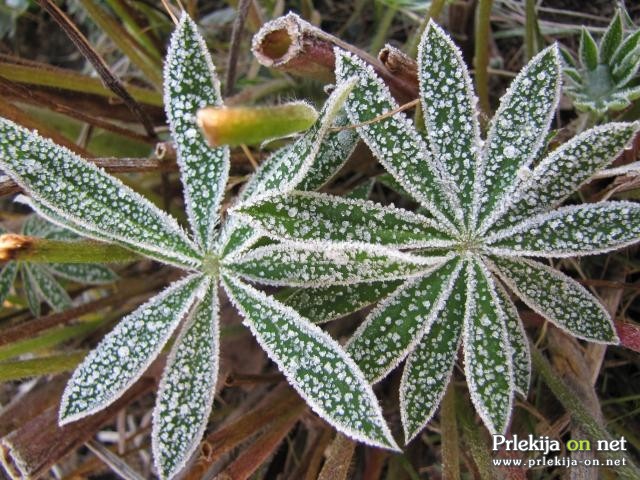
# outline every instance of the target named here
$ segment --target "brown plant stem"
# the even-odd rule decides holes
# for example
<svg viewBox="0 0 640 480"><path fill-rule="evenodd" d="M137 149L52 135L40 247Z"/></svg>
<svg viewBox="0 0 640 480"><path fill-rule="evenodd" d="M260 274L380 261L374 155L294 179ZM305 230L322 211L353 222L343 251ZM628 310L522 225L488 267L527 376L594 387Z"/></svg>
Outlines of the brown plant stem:
<svg viewBox="0 0 640 480"><path fill-rule="evenodd" d="M115 93L128 106L144 127L147 134L152 139L156 137L153 125L146 113L138 103L128 92L120 80L113 74L104 60L100 56L91 46L86 38L62 10L51 0L38 0L38 4L51 15L54 20L63 30L84 56L92 65L107 87Z"/></svg>
<svg viewBox="0 0 640 480"><path fill-rule="evenodd" d="M238 4L236 15L233 25L227 64L227 69L225 87L225 96L230 96L233 92L235 84L239 51L242 35L249 10L251 4L251 0L240 0Z"/></svg>
<svg viewBox="0 0 640 480"><path fill-rule="evenodd" d="M341 433L337 433L335 438L329 447L328 451L327 458L318 477L318 480L347 480L351 463L355 449L356 442L350 439Z"/></svg>
<svg viewBox="0 0 640 480"><path fill-rule="evenodd" d="M488 72L489 60L490 38L491 33L490 18L493 0L479 0L476 9L475 50L474 59L475 81L479 102L479 106L486 119L490 116L489 87L489 79Z"/></svg>
<svg viewBox="0 0 640 480"><path fill-rule="evenodd" d="M334 48L339 47L354 54L372 66L375 70L389 86L394 96L403 103L417 97L418 92L415 86L393 75L380 61L363 51L325 32L302 19L292 12L265 24L253 38L252 50L256 58L262 65L299 76L308 77L327 83L335 81L335 61Z"/></svg>
<svg viewBox="0 0 640 480"><path fill-rule="evenodd" d="M418 67L416 61L398 49L388 44L383 47L378 54L378 58L383 65L388 69L391 74L412 86L417 92L419 88L417 71Z"/></svg>

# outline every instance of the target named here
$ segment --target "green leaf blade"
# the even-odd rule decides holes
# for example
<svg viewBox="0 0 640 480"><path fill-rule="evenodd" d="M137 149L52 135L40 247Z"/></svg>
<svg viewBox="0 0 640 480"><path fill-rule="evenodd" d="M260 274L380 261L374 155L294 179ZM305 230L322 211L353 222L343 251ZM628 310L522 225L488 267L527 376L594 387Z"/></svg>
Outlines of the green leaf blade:
<svg viewBox="0 0 640 480"><path fill-rule="evenodd" d="M598 171L603 168L620 155L625 148L630 145L640 128L640 122L632 123L611 123L595 127L576 136L551 153L536 166L528 177L513 194L511 201L504 203L503 208L497 210L486 224L486 230L497 231L513 225L535 214L557 206Z"/></svg>
<svg viewBox="0 0 640 480"><path fill-rule="evenodd" d="M466 268L463 267L454 284L441 312L407 358L400 385L400 409L406 444L410 442L432 418L441 401L451 376L461 341L467 285Z"/></svg>
<svg viewBox="0 0 640 480"><path fill-rule="evenodd" d="M347 346L347 350L370 382L375 383L392 371L411 351L437 318L452 290L461 270L461 262L457 259L452 259L432 272L420 277L407 281L373 310L352 336Z"/></svg>
<svg viewBox="0 0 640 480"><path fill-rule="evenodd" d="M579 56L581 64L588 70L594 70L597 68L599 61L599 56L597 44L588 30L583 26L581 30L581 35L579 49Z"/></svg>
<svg viewBox="0 0 640 480"><path fill-rule="evenodd" d="M152 203L100 169L82 159L67 149L51 142L8 120L0 119L0 167L30 195L38 211L55 223L60 223L89 237L113 242L165 262L169 261L182 266L194 267L199 264L200 253L174 219L156 207ZM38 209L38 205L45 206L44 210ZM54 215L45 215L49 211Z"/></svg>
<svg viewBox="0 0 640 480"><path fill-rule="evenodd" d="M463 334L465 372L472 401L483 422L492 434L503 434L507 429L511 413L515 388L511 360L511 347L508 341L504 315L498 302L493 279L483 263L476 259L470 259L464 327Z"/></svg>
<svg viewBox="0 0 640 480"><path fill-rule="evenodd" d="M370 124L359 127L358 132L388 172L441 223L446 227L455 229L455 225L461 221L462 213L455 197L455 191L444 182L441 176L441 167L430 153L429 148L423 141L412 123L402 113L398 113ZM392 97L387 86L376 76L372 68L354 56L336 48L336 75L339 80L354 77L359 78L359 83L347 98L346 109L352 123L358 125L397 109L398 105Z"/></svg>
<svg viewBox="0 0 640 480"><path fill-rule="evenodd" d="M491 257L493 268L508 287L532 309L562 329L579 338L600 343L617 344L618 340L611 318L599 301L577 282L556 270L533 261L525 259L515 259Z"/></svg>
<svg viewBox="0 0 640 480"><path fill-rule="evenodd" d="M623 201L618 201L562 207L549 213L545 213L526 219L513 227L501 231L487 238L488 250L495 254L514 256L564 257L602 253L621 248L640 241L640 204Z"/></svg>
<svg viewBox="0 0 640 480"><path fill-rule="evenodd" d="M611 61L615 52L619 47L622 41L624 30L619 9L614 16L603 36L600 45L600 61L605 64L609 64Z"/></svg>
<svg viewBox="0 0 640 480"><path fill-rule="evenodd" d="M58 422L63 425L87 416L106 407L114 401L135 382L157 356L181 320L201 293L203 281L200 276L190 276L175 283L122 319L118 324L85 359L73 374L63 394Z"/></svg>
<svg viewBox="0 0 640 480"><path fill-rule="evenodd" d="M18 270L18 266L17 262L11 261L7 262L0 272L0 305L1 307L10 292L17 275Z"/></svg>
<svg viewBox="0 0 640 480"><path fill-rule="evenodd" d="M162 478L166 479L173 478L185 465L198 446L208 422L213 403L218 372L219 352L219 308L217 283L213 282L207 287L206 294L184 325L169 355L160 384L157 401L153 413L152 445L156 468Z"/></svg>
<svg viewBox="0 0 640 480"><path fill-rule="evenodd" d="M385 422L372 389L356 365L335 340L291 309L236 279L225 276L222 281L232 301L245 317L245 321L263 348L276 363L290 383L307 402L315 412L341 432L352 438L367 444L389 449L398 450Z"/></svg>
<svg viewBox="0 0 640 480"><path fill-rule="evenodd" d="M418 63L421 105L430 145L435 157L443 164L452 184L456 189L467 224L470 218L480 141L480 129L478 119L478 112L470 76L459 49L437 24L430 20L425 30L418 48Z"/></svg>
<svg viewBox="0 0 640 480"><path fill-rule="evenodd" d="M296 310L302 316L317 324L327 322L347 315L374 303L392 293L402 282L398 280L396 281L361 283L350 285L338 285L301 288L296 290L290 295L280 301Z"/></svg>
<svg viewBox="0 0 640 480"><path fill-rule="evenodd" d="M53 277L46 269L39 265L35 264L24 264L23 268L27 269L30 277L38 293L38 296L44 300L54 311L59 312L71 307L71 299L65 290Z"/></svg>
<svg viewBox="0 0 640 480"><path fill-rule="evenodd" d="M372 243L397 247L446 246L453 244L450 232L443 231L431 220L421 215L392 207L385 207L370 201L337 197L319 193L294 191L285 195L258 199L250 203L239 205L232 210L233 214L237 215L245 222L263 231L268 235L278 239L296 241L310 241Z"/></svg>
<svg viewBox="0 0 640 480"><path fill-rule="evenodd" d="M188 218L199 246L206 251L210 249L215 238L214 229L219 221L219 209L227 181L230 164L228 147L210 148L196 124L196 114L198 110L207 106L222 105L219 80L204 40L198 31L197 25L190 19L187 13L183 13L179 23L171 37L164 69L164 103L172 137L176 144L178 165L180 169Z"/></svg>
<svg viewBox="0 0 640 480"><path fill-rule="evenodd" d="M514 189L520 183L519 170L528 168L545 144L546 136L560 97L561 77L560 55L557 46L550 46L534 57L513 81L506 95L502 97L499 108L492 121L487 138L482 160L482 172L478 177L476 188L478 199L478 221L480 225L497 208L509 199Z"/></svg>
<svg viewBox="0 0 640 480"><path fill-rule="evenodd" d="M400 252L379 246L337 246L327 243L300 244L280 243L256 248L240 256L223 263L225 268L249 280L269 285L285 286L318 287L330 285L346 285L363 282L393 280L414 276L430 269L436 264L443 261L442 257L423 257Z"/></svg>
<svg viewBox="0 0 640 480"><path fill-rule="evenodd" d="M71 264L54 263L46 264L45 268L55 275L78 283L96 285L102 285L112 283L116 281L119 277L110 269L102 265L94 264Z"/></svg>

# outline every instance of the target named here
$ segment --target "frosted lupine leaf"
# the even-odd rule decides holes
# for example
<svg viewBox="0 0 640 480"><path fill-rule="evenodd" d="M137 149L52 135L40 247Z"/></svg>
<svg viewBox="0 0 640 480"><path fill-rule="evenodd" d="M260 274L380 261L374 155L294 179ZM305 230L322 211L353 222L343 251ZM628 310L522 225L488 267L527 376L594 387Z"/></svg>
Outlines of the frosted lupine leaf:
<svg viewBox="0 0 640 480"><path fill-rule="evenodd" d="M322 141L315 160L312 164L302 180L302 181L294 187L299 190L309 191L318 190L330 181L346 162L353 152L359 139L358 133L353 129L345 129L334 132L329 132ZM349 119L343 109L336 117L333 126L336 127L343 127L350 124Z"/></svg>
<svg viewBox="0 0 640 480"><path fill-rule="evenodd" d="M444 246L452 244L451 233L442 231L433 221L421 215L404 210L380 205L370 201L342 198L314 192L298 192L294 191L285 195L258 199L252 203L242 204L232 210L233 214L240 216L243 220L263 230L269 235L279 239L294 240L316 240L320 241L372 243L400 247L431 246Z"/></svg>
<svg viewBox="0 0 640 480"><path fill-rule="evenodd" d="M308 131L289 148L278 150L279 155L271 160L264 173L255 176L248 183L244 190L242 197L246 199L254 198L265 192L285 192L294 188L303 180L318 157L322 143L330 128L343 105L347 96L355 86L355 79L346 79L340 82L325 103L317 121L310 127ZM318 181L317 177L331 176L334 172L332 165L327 168L333 170L324 174L317 170L311 184L312 188ZM331 163L334 159L331 154L327 154L326 146L324 150L325 157L320 159ZM341 159L342 163L347 159Z"/></svg>
<svg viewBox="0 0 640 480"><path fill-rule="evenodd" d="M218 370L219 348L219 319L218 286L216 281L208 285L204 299L199 303L182 328L169 356L160 383L157 401L153 413L152 445L156 468L162 478L166 479L173 478L185 465L198 446L208 422L214 398Z"/></svg>
<svg viewBox="0 0 640 480"><path fill-rule="evenodd" d="M28 264L24 263L23 268L27 269L31 278L33 285L36 289L39 297L41 298L57 312L65 310L71 306L71 299L65 290L53 277L50 273L40 265L34 264Z"/></svg>
<svg viewBox="0 0 640 480"><path fill-rule="evenodd" d="M479 221L481 222L512 195L513 189L521 182L520 171L528 168L537 157L544 146L548 130L560 97L561 79L561 68L558 48L554 45L545 49L532 59L513 81L506 94L502 97L499 108L492 121L487 138L482 160L483 174L479 177L476 187L480 202Z"/></svg>
<svg viewBox="0 0 640 480"><path fill-rule="evenodd" d="M345 244L338 247L329 243L318 243L296 244L283 243L256 248L223 264L227 268L246 278L263 284L314 287L332 285L342 285L370 281L393 280L415 275L430 269L435 265L442 262L442 257L423 257L400 252L380 246L356 245Z"/></svg>
<svg viewBox="0 0 640 480"><path fill-rule="evenodd" d="M362 283L350 285L343 285L323 286L311 288L299 288L281 302L291 307L303 316L315 323L324 323L342 317L374 303L390 294L400 285L401 281L395 281Z"/></svg>
<svg viewBox="0 0 640 480"><path fill-rule="evenodd" d="M171 134L176 144L177 156L184 192L185 204L190 224L200 247L206 251L210 250L214 237L214 229L219 221L219 208L227 181L230 163L228 146L210 148L196 123L196 114L198 110L207 106L222 106L219 80L204 40L198 31L197 25L191 20L187 13L183 13L179 23L171 37L164 68L164 103Z"/></svg>
<svg viewBox="0 0 640 480"><path fill-rule="evenodd" d="M0 308L9 294L12 286L16 278L18 267L17 262L10 261L6 263L0 272Z"/></svg>
<svg viewBox="0 0 640 480"><path fill-rule="evenodd" d="M357 364L370 382L374 383L383 378L401 362L412 350L439 315L452 290L461 268L461 262L456 258L430 273L406 282L391 295L378 304L352 336L347 346L347 351Z"/></svg>
<svg viewBox="0 0 640 480"><path fill-rule="evenodd" d="M512 349L512 358L513 372L516 390L526 397L529 389L531 373L531 363L529 345L525 331L516 308L505 289L501 286L499 282L495 282L498 302L505 316L505 323L510 345Z"/></svg>
<svg viewBox="0 0 640 480"><path fill-rule="evenodd" d="M45 238L54 240L71 241L78 240L80 237L76 233L49 222L35 214L33 214L27 218L23 225L22 234L30 236Z"/></svg>
<svg viewBox="0 0 640 480"><path fill-rule="evenodd" d="M610 316L597 299L582 286L574 280L552 268L527 259L515 259L492 257L492 261L498 273L508 287L530 307L536 312L549 320L560 328L565 330L577 337L594 342L617 344L618 340Z"/></svg>
<svg viewBox="0 0 640 480"><path fill-rule="evenodd" d="M640 241L640 204L620 201L562 207L549 213L544 213L525 220L521 223L487 238L488 250L497 254L554 257L561 257L601 253L620 248Z"/></svg>
<svg viewBox="0 0 640 480"><path fill-rule="evenodd" d="M80 233L102 240L108 240L164 261L168 260L184 266L196 266L199 262L199 255L195 247L174 219L156 207L152 203L97 167L83 160L72 152L6 119L0 119L0 167L35 200L34 205L41 205L56 215L60 223L71 226Z"/></svg>
<svg viewBox="0 0 640 480"><path fill-rule="evenodd" d="M602 38L599 51L600 55L600 63L609 64L615 52L621 44L623 37L623 29L622 18L619 11L617 11Z"/></svg>
<svg viewBox="0 0 640 480"><path fill-rule="evenodd" d="M491 275L479 261L472 259L469 266L465 323L463 333L465 373L472 401L479 415L492 434L503 434L508 425L512 407L513 397L515 387L511 362L511 346L509 345L504 315L498 302L494 284Z"/></svg>
<svg viewBox="0 0 640 480"><path fill-rule="evenodd" d="M20 274L24 291L26 296L29 309L34 317L39 317L41 313L41 302L38 296L38 293L34 281L31 277L27 268L25 264L22 264L20 268Z"/></svg>
<svg viewBox="0 0 640 480"><path fill-rule="evenodd" d="M622 87L628 83L637 73L640 66L640 48L636 47L636 49L630 53L618 64L613 66L612 75L619 87Z"/></svg>
<svg viewBox="0 0 640 480"><path fill-rule="evenodd" d="M557 206L598 171L607 165L622 152L625 146L629 145L640 127L640 123L610 123L590 129L576 136L555 150L539 163L513 194L511 201L504 202L501 209L496 210L495 215L486 223L494 231L505 228L535 214Z"/></svg>
<svg viewBox="0 0 640 480"><path fill-rule="evenodd" d="M243 251L261 237L260 233L251 226L244 224L235 217L230 217L224 224L219 239L220 243L218 247L219 254L221 258L230 257Z"/></svg>
<svg viewBox="0 0 640 480"><path fill-rule="evenodd" d="M63 425L74 421L107 407L128 389L144 372L158 355L177 326L190 309L198 297L202 295L203 278L199 276L190 276L173 284L125 317L117 325L85 358L74 372L63 394L59 416L59 423Z"/></svg>
<svg viewBox="0 0 640 480"><path fill-rule="evenodd" d="M589 70L595 70L597 67L599 62L598 53L598 47L592 36L586 28L582 26L579 50L579 57L582 65Z"/></svg>
<svg viewBox="0 0 640 480"><path fill-rule="evenodd" d="M53 263L46 264L46 269L55 275L78 283L98 285L111 283L117 280L118 276L110 269L102 265L94 264L75 264Z"/></svg>
<svg viewBox="0 0 640 480"><path fill-rule="evenodd" d="M397 450L397 446L386 424L372 389L356 365L339 344L319 328L300 316L297 312L234 278L223 276L224 286L230 298L243 315L244 321L268 355L285 375L290 383L306 401L316 413L339 431L350 437L367 444Z"/></svg>
<svg viewBox="0 0 640 480"><path fill-rule="evenodd" d="M572 68L564 68L563 71L572 82L574 82L575 86L580 86L583 84L583 80L581 74L576 69ZM571 86L566 88L569 91L574 91L575 87Z"/></svg>
<svg viewBox="0 0 640 480"><path fill-rule="evenodd" d="M433 157L412 123L402 112L359 128L358 132L388 172L432 214L445 225L452 226L463 217L455 196L455 187L444 183L441 177L441 167ZM352 123L358 124L374 119L399 107L392 97L387 86L378 78L372 68L356 57L336 48L336 76L339 80L357 76L360 82L349 96L345 107Z"/></svg>
<svg viewBox="0 0 640 480"><path fill-rule="evenodd" d="M441 311L408 357L404 369L400 386L400 409L406 444L412 440L432 418L443 396L450 379L459 348L463 323L467 284L465 271L461 270Z"/></svg>
<svg viewBox="0 0 640 480"><path fill-rule="evenodd" d="M474 179L477 166L478 146L480 142L480 133L476 105L477 100L474 95L471 80L460 50L438 25L431 20L425 30L419 46L418 61L421 105L430 146L435 156L443 165L457 191L467 222L471 213Z"/></svg>

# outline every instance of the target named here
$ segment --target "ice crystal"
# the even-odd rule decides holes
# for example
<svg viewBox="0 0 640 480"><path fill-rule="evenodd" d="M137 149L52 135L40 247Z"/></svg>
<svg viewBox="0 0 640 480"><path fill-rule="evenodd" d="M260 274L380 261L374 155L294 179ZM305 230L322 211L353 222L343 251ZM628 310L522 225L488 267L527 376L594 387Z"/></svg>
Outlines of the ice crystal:
<svg viewBox="0 0 640 480"><path fill-rule="evenodd" d="M195 124L196 110L208 104L220 105L219 84L208 51L195 23L184 13L171 39L164 71L165 105L171 133L174 137L191 234L184 231L175 219L113 177L64 148L8 120L0 119L0 167L30 195L26 203L48 220L84 236L118 244L150 258L182 268L188 274L125 317L78 366L64 392L59 421L65 425L108 406L141 376L181 325L163 374L153 418L152 441L156 470L162 479L175 477L195 451L206 427L212 405L218 367L219 331L218 290L221 286L245 317L245 321L261 345L313 409L337 429L365 443L397 450L371 388L361 371L334 339L289 307L248 285L242 277L280 285L317 285L326 281L347 283L404 278L429 270L439 259L354 244L320 244L309 246L287 241L272 247L251 248L265 231L234 217L222 224L219 211L229 171L229 147L208 148ZM350 122L341 109L356 80L346 79L335 86L316 123L296 141L271 155L248 183L240 196L248 202L293 189L310 190L321 187L338 171L355 146L358 136L355 131L333 131L331 127ZM37 286L37 292L27 289L29 303L35 310L42 296L57 309L66 306L68 298L57 288L47 270L25 265L21 277ZM100 281L101 272L81 267L53 266L51 272L68 278L91 277ZM417 224L426 229L433 221L412 214L401 220L406 226L408 243ZM17 270L11 264L0 273L0 294L7 293ZM395 222L392 212L387 221Z"/></svg>
<svg viewBox="0 0 640 480"><path fill-rule="evenodd" d="M339 82L355 76L360 81L346 101L347 114L359 133L402 190L420 204L420 214L366 202L292 191L278 198L260 199L238 206L235 212L276 239L339 245L352 244L354 252L368 242L380 248L417 248L436 263L426 272L413 274L376 306L348 343L348 350L370 381L379 381L406 358L400 391L402 419L407 442L413 438L433 415L449 381L459 346L463 345L465 374L475 408L491 433L503 433L508 426L515 390L526 395L531 371L528 344L515 307L505 289L505 285L533 309L559 327L579 337L608 344L618 341L610 318L597 299L568 276L523 257L557 257L587 255L620 248L640 240L640 205L629 202L606 202L557 208L570 194L623 151L640 129L640 123L613 123L588 130L540 159L559 97L561 85L560 53L554 44L537 54L513 81L491 123L486 139L480 138L476 100L459 50L440 27L431 21L422 36L418 57L420 97L426 133L419 132L403 113L381 116L397 108L387 88L370 67L352 54L336 48L336 76Z"/></svg>

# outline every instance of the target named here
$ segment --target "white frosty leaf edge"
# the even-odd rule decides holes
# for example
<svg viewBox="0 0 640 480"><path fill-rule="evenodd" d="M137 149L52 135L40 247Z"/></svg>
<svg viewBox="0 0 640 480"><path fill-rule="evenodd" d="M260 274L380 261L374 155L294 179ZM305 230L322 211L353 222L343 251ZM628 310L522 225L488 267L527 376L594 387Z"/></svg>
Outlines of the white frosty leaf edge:
<svg viewBox="0 0 640 480"><path fill-rule="evenodd" d="M640 236L622 243L603 248L591 248L587 251L570 249L564 250L528 250L505 247L491 247L491 243L504 239L533 228L538 224L566 216L574 211L605 209L609 207L614 210L620 207L634 208L640 215L640 203L625 201L611 201L605 202L564 206L550 212L545 212L529 218L514 226L493 234L486 238L486 251L491 254L510 257L531 256L547 258L562 258L600 254L624 248L639 242Z"/></svg>
<svg viewBox="0 0 640 480"><path fill-rule="evenodd" d="M233 264L247 261L267 259L274 253L283 253L299 251L325 254L332 252L338 254L342 252L363 252L378 256L384 255L391 261L397 261L401 263L425 267L419 271L409 274L390 275L379 279L386 281L417 277L422 275L450 259L453 255L441 256L423 256L402 252L395 249L377 245L351 242L333 242L311 241L300 242L292 241L285 241L278 244L262 246L249 251L241 256L226 257L220 264L226 267L230 275L238 276L264 285L281 286L314 287L320 287L328 285L326 281L318 282L314 281L297 283L267 279L233 271ZM354 280L331 283L331 285L352 285L364 282L355 278ZM337 262L338 267L345 265ZM375 279L370 279L365 282L375 281Z"/></svg>
<svg viewBox="0 0 640 480"><path fill-rule="evenodd" d="M619 345L619 339L616 328L610 315L600 301L575 280L553 268L532 260L524 258L509 258L510 261L528 264L531 268L543 270L550 275L568 284L579 291L591 302L596 304L601 311L603 315L609 322L611 329L614 334L614 340L609 342L586 337L568 329L560 322L545 313L545 309L538 303L534 301L520 290L512 279L501 269L494 263L489 260L485 261L490 268L510 290L516 294L521 300L535 312L543 318L548 320L561 330L577 338L590 342L605 345Z"/></svg>
<svg viewBox="0 0 640 480"><path fill-rule="evenodd" d="M237 229L247 225L241 219L239 215L230 215L224 223L218 236L214 250L219 256L226 248L230 239ZM248 249L263 236L262 232L252 227L252 231L250 235L243 240L237 247L227 253L224 257L225 261L230 262Z"/></svg>
<svg viewBox="0 0 640 480"><path fill-rule="evenodd" d="M25 261L23 268L27 269L30 279L38 297L48 304L53 310L57 312L61 311L60 306L48 295L47 295L42 287L42 282L49 282L52 289L56 289L61 296L60 300L64 302L67 306L71 305L72 301L68 293L53 276L48 269L41 265L37 264L30 264Z"/></svg>
<svg viewBox="0 0 640 480"><path fill-rule="evenodd" d="M371 381L372 384L376 384L384 378L399 365L421 340L429 330L444 306L453 288L463 266L463 261L459 263L450 275L448 282L439 295L433 305L431 311L419 330L417 334L407 347L400 351L397 357L388 366L383 372ZM443 267L449 261L453 261L456 256L452 255L441 259L443 260L433 267L427 272L406 281L391 294L377 304L375 308L371 311L345 344L345 349L348 351L355 338L360 337L370 324L378 317L383 314L388 307L406 290L422 280L426 276L438 269Z"/></svg>
<svg viewBox="0 0 640 480"><path fill-rule="evenodd" d="M76 368L65 388L60 405L59 412L58 425L63 426L100 411L115 401L139 379L157 357L179 323L197 300L202 299L204 294L203 283L206 284L206 278L198 274L193 274L173 283L128 315L121 319L117 326L103 338L100 344L85 356L80 366ZM147 307L160 301L183 287L188 283L201 276L200 284L185 303L184 308L174 314L173 327L168 329L164 337L160 339L156 347L149 355L138 371L129 381L116 392L112 392L98 404L87 410L62 418L62 414L66 409L68 398L74 387L74 381L81 366L91 362L101 344L118 333L125 321L129 321L139 313L145 311Z"/></svg>
<svg viewBox="0 0 640 480"><path fill-rule="evenodd" d="M500 322L502 340L507 349L506 355L507 359L507 377L510 392L505 419L504 429L509 425L513 406L515 386L513 371L511 347L507 333L505 316L498 301L493 277L483 261L475 256L470 256L468 272L467 294L462 334L464 348L463 349L464 369L471 400L479 416L492 435L505 433L498 431L485 407L482 399L476 390L473 378L467 368L473 361L468 348L470 324L473 320L470 314L476 310L474 290L476 282L474 263L478 265L484 275L497 316Z"/></svg>
<svg viewBox="0 0 640 480"><path fill-rule="evenodd" d="M427 42L427 36L433 32L440 39L446 43L453 53L456 62L462 73L466 99L471 106L472 110L469 115L472 119L473 143L470 147L471 149L479 149L482 143L478 118L478 110L476 106L478 101L477 97L474 93L473 84L466 63L463 58L461 50L436 22L432 19L430 19L422 35L418 48L418 73L422 71L421 64L423 55L423 51ZM430 133L437 127L431 122L427 122L427 117L424 113L427 111L426 104L432 101L428 96L424 89L424 82L420 79L419 83L420 99L423 110L423 116L427 125L427 135L430 139ZM474 168L476 179L478 175L479 165L478 150L472 151L472 157L476 160ZM434 158L438 159L440 155L435 142L431 141L430 146L433 152ZM458 98L450 100L458 102ZM447 171L442 165L443 171Z"/></svg>
<svg viewBox="0 0 640 480"><path fill-rule="evenodd" d="M203 414L199 428L193 437L191 445L183 451L183 457L166 478L173 478L174 475L182 470L197 448L206 428L215 395L215 383L217 379L219 366L219 355L215 354L211 360L213 364L212 373L213 382L209 385L209 393L206 403L207 407ZM219 305L217 287L217 283L208 277L203 283L201 289L202 293L211 287L212 291L211 332L215 344L219 345L220 330L219 325ZM167 357L165 371L168 371L168 367L174 363L179 348L189 329L196 319L196 313L199 303L192 307L190 314L176 339L171 351ZM155 427L158 423L159 410L156 403L152 416L152 448L155 470L160 473L164 472L159 461L160 444L159 433ZM158 387L157 398L160 398L167 387L165 374L164 372Z"/></svg>
<svg viewBox="0 0 640 480"><path fill-rule="evenodd" d="M583 143L587 143L589 137L604 134L611 131L626 128L633 124L636 125L636 134L640 127L640 121L627 123L621 122L612 122L605 124L596 126L575 136L545 157L533 170L530 176L513 191L508 200L499 205L486 219L479 230L479 233L483 235L515 205L521 200L523 196L531 191L535 191L535 186L541 177L548 175L558 175L555 173L550 172L556 162L564 156L566 152ZM619 152L612 152L609 160L604 162L601 167L602 168L611 162L623 151L631 146L635 133L634 133ZM567 179L572 186L572 191L589 182L598 173L594 171L594 175L578 183L573 183L573 179ZM566 196L548 207L554 208L567 197Z"/></svg>
<svg viewBox="0 0 640 480"><path fill-rule="evenodd" d="M377 399L371 387L357 365L339 344L327 333L302 316L292 308L285 305L231 276L223 275L222 283L229 298L245 319L245 323L250 329L253 335L270 358L274 360L278 357L268 346L262 343L256 333L253 323L227 286L227 282L231 282L238 288L242 289L250 296L255 298L286 315L293 321L308 331L310 335L319 341L328 345L336 345L333 349L349 367L365 387L367 395L378 417L382 419L381 426L389 445L383 444L362 435L358 432L346 426L342 425L336 420L328 420L329 416L325 410L312 399L308 397L302 388L297 384L292 373L277 361L278 367L284 374L290 384L313 410L317 414L326 421L351 438L361 443L395 451L400 451L385 421Z"/></svg>
<svg viewBox="0 0 640 480"><path fill-rule="evenodd" d="M193 32L195 40L209 70L212 84L218 100L217 105L222 105L219 80L211 56L204 40L199 33L198 28L186 11L183 11L178 24L171 37L164 64L164 79L169 78L169 72L174 62L175 50L185 47L180 44L185 33L185 26L189 26ZM208 226L208 237L202 248L210 248L215 237L214 231L219 221L219 204L222 199L227 181L230 164L230 152L228 146L217 148L224 148L222 172L226 172L226 175L221 175L217 180L216 192L218 192L218 199L209 213ZM193 200L190 193L190 189L185 186L183 192L187 214L195 239L199 238L198 229L195 221L196 216L193 210ZM163 102L169 119L170 115L167 110L172 102L168 88L164 88ZM178 148L177 160L181 172L185 170L187 166L181 153Z"/></svg>
<svg viewBox="0 0 640 480"><path fill-rule="evenodd" d="M409 221L424 224L425 228L433 228L452 237L451 241L437 240L429 240L426 236L424 241L417 241L406 243L393 244L389 245L398 248L434 248L455 246L456 242L452 238L457 234L455 230L449 230L443 229L441 224L435 222L421 214L393 206L385 206L370 200L344 197L340 197L321 192L292 190L284 195L294 197L304 197L322 201L326 204L345 205L358 207L364 210L373 210L380 214L390 214ZM277 202L282 194L267 193L236 205L229 210L230 214L240 219L245 223L263 232L264 236L278 240L288 240L297 241L297 237L275 235L263 227L261 222L256 220L251 216L237 210L244 208L250 208L258 205L263 202ZM345 243L349 245L367 245L371 243L356 241L326 241L336 244Z"/></svg>
<svg viewBox="0 0 640 480"><path fill-rule="evenodd" d="M495 281L495 285L497 293L503 300L502 305L511 311L508 313L504 311L505 315L511 315L515 321L520 339L524 349L527 365L527 390L521 390L515 381L515 389L526 398L528 394L529 386L531 382L531 358L528 338L522 322L519 315L516 307L503 286L500 281ZM515 380L515 363L514 366L514 382ZM483 258L483 261L488 264L487 260ZM511 343L513 351L514 350L513 343ZM508 318L504 320L508 323ZM508 326L506 331L509 331Z"/></svg>
<svg viewBox="0 0 640 480"><path fill-rule="evenodd" d="M311 151L304 160L297 173L287 182L274 189L266 190L261 190L259 186L257 191L248 198L251 199L263 196L270 196L279 193L284 193L293 190L297 185L301 183L313 165L319 152L322 141L325 137L333 123L333 121L340 111L346 99L357 83L357 79L353 77L340 82L333 91L327 100L324 106L324 116L322 117L320 127L310 139L303 135L302 141L308 141L313 140ZM282 162L286 162L286 158L294 153L293 147L284 153Z"/></svg>
<svg viewBox="0 0 640 480"><path fill-rule="evenodd" d="M369 134L369 126L363 126L356 129L375 156L388 172L424 207L436 217L443 227L458 232L457 228L450 222L437 206L427 199L408 182L404 181L403 175L393 175L398 170L385 159L385 155L379 150L377 140ZM436 178L441 184L445 182L443 178L443 168L435 158L430 154L430 150L416 129L414 125L402 111L393 115L394 119L401 123L405 132L415 143L421 155L423 161L427 163ZM354 55L338 47L334 47L336 77L345 76L340 73L344 69L343 65L344 57L348 59L364 71L376 83L383 94L385 100L389 102L393 110L399 107L386 84L377 75L372 67ZM461 212L456 197L449 188L441 188L442 192L456 212L456 217L461 218ZM350 113L350 109L346 108L347 114L352 122L358 121Z"/></svg>
<svg viewBox="0 0 640 480"><path fill-rule="evenodd" d="M476 177L476 185L475 190L477 198L474 198L474 206L476 211L474 215L474 222L479 214L480 204L480 196L483 192L484 172L490 150L491 143L495 134L497 124L502 114L510 105L516 83L527 78L531 69L551 50L553 56L555 69L551 73L555 74L556 78L554 93L550 108L545 117L543 132L548 132L562 94L562 64L560 51L557 42L539 52L532 58L518 74L500 100L500 105L492 120L491 126L480 157L479 167L481 171ZM496 209L500 209L501 204L512 203L511 200L520 183L516 177L503 193L485 219L480 227L480 231L486 231ZM526 161L521 163L521 168L528 168L537 156L547 139L543 133L531 147L530 155Z"/></svg>
<svg viewBox="0 0 640 480"><path fill-rule="evenodd" d="M56 144L38 134L8 120L2 120L10 124L21 133L35 138L47 145L64 156L82 164L86 168L96 175L105 177L120 191L125 191L130 198L152 212L161 223L195 252L199 252L198 248L179 225L175 218L160 209L147 199L126 185L116 177L108 174L101 168L92 163L85 160L67 148ZM99 225L92 225L78 218L70 212L64 211L42 198L37 193L32 191L7 163L0 158L0 168L6 172L11 173L11 178L38 203L43 205L63 219L71 223L65 225L36 209L37 213L54 223L64 228L71 229L74 223L83 228L82 235L101 240L107 238L134 246L139 246L147 251L156 252L161 255L166 255L166 252L151 243L135 242L129 237L125 237L101 230ZM198 264L199 259L185 256L173 251L168 256L183 260L187 265L194 266ZM98 234L93 233L92 230L98 230Z"/></svg>

